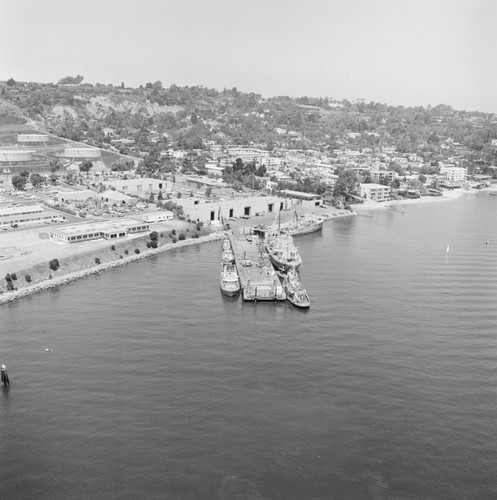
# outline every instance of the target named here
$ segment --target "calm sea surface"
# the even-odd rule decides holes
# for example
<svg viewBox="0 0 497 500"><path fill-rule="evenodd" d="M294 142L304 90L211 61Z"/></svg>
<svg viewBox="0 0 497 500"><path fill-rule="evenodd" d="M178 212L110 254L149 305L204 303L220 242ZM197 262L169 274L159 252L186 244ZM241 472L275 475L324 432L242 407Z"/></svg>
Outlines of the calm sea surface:
<svg viewBox="0 0 497 500"><path fill-rule="evenodd" d="M326 223L322 233L296 238L303 260L301 276L313 302L309 311L301 311L286 303L248 303L223 297L218 288L220 242L182 249L142 261L0 308L0 362L7 364L12 386L0 393L0 499L144 498L196 499L497 499L497 197L485 192L452 201L406 206Z"/></svg>

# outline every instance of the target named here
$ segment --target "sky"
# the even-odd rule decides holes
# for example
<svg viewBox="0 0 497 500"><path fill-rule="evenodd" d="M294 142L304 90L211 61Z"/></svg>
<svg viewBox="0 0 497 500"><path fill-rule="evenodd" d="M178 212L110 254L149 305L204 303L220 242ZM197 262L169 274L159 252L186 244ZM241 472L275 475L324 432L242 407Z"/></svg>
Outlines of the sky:
<svg viewBox="0 0 497 500"><path fill-rule="evenodd" d="M493 0L34 0L0 0L0 80L55 82L66 76L84 75L86 83L122 84L135 87L160 80L164 87L201 85L219 90L236 87L242 92L255 92L267 98L278 95L372 101L397 106L434 106L445 103L456 109L497 113L497 1Z"/></svg>

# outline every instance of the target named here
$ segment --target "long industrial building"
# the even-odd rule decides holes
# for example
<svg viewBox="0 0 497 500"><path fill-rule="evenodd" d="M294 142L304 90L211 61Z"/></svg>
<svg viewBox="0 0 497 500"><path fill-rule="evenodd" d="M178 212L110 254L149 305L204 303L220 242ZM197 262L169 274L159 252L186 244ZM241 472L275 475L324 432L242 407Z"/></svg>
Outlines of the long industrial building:
<svg viewBox="0 0 497 500"><path fill-rule="evenodd" d="M0 226L23 225L35 224L47 221L59 221L64 217L59 214L46 211L39 205L26 205L22 206L4 208L0 208Z"/></svg>
<svg viewBox="0 0 497 500"><path fill-rule="evenodd" d="M50 238L56 242L74 243L98 239L116 239L123 238L134 233L146 231L150 228L147 222L130 219L124 219L119 221L111 221L86 223L68 226L61 226L53 228L48 232Z"/></svg>
<svg viewBox="0 0 497 500"><path fill-rule="evenodd" d="M280 198L273 196L255 196L249 197L232 198L227 200L218 200L202 199L194 197L188 197L180 198L174 201L183 208L184 213L193 220L197 220L205 222L211 222L227 220L233 218L243 218L270 213L277 213L281 210L289 209L294 204L290 198Z"/></svg>

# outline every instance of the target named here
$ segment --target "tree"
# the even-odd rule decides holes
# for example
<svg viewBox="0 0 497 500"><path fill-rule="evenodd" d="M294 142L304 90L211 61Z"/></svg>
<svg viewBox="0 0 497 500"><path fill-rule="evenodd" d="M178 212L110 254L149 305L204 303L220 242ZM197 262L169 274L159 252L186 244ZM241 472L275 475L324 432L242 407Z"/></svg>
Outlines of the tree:
<svg viewBox="0 0 497 500"><path fill-rule="evenodd" d="M58 159L51 159L49 162L49 168L50 172L55 173L53 172L57 171L61 168L62 164L62 162Z"/></svg>
<svg viewBox="0 0 497 500"><path fill-rule="evenodd" d="M89 160L85 160L80 164L79 169L82 172L88 173L93 166L93 163Z"/></svg>
<svg viewBox="0 0 497 500"><path fill-rule="evenodd" d="M58 83L61 84L70 84L77 85L81 83L84 79L84 77L79 74L75 77L68 76L60 79Z"/></svg>
<svg viewBox="0 0 497 500"><path fill-rule="evenodd" d="M16 85L16 81L12 78L9 78L6 83L7 86L14 86Z"/></svg>
<svg viewBox="0 0 497 500"><path fill-rule="evenodd" d="M15 189L20 190L24 190L27 182L27 178L21 175L15 175L14 177L13 175L11 182Z"/></svg>
<svg viewBox="0 0 497 500"><path fill-rule="evenodd" d="M356 175L352 170L348 170L344 169L338 173L338 178L335 184L334 189L334 195L347 195L356 191L357 185L358 183Z"/></svg>
<svg viewBox="0 0 497 500"><path fill-rule="evenodd" d="M30 177L30 181L33 186L33 187L37 188L44 184L46 180L46 178L37 173L33 173Z"/></svg>

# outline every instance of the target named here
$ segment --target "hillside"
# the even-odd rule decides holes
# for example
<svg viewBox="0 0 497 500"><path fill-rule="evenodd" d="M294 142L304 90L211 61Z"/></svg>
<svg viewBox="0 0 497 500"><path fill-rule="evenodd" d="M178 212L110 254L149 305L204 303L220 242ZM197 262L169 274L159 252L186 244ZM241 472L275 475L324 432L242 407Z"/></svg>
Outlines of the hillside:
<svg viewBox="0 0 497 500"><path fill-rule="evenodd" d="M341 147L362 148L375 148L394 145L400 153L419 153L422 149L435 150L446 140L459 145L464 154L473 154L475 159L494 163L497 157L491 139L497 139L497 120L495 115L475 112L457 111L446 105L424 108L393 107L386 104L342 101L330 99L304 97L294 98L284 96L266 99L257 94L240 92L235 88L220 91L203 87L180 87L173 85L165 89L160 82L150 83L135 89L99 84L79 84L73 85L10 82L0 84L0 123L17 130L33 126L70 140L83 141L98 147L107 147L114 139L134 141L135 147L124 144L116 146L121 153L136 155L160 147L176 147L184 149L205 149L209 140L222 145L254 145L271 150L276 147L299 149L316 149L327 153Z"/></svg>

